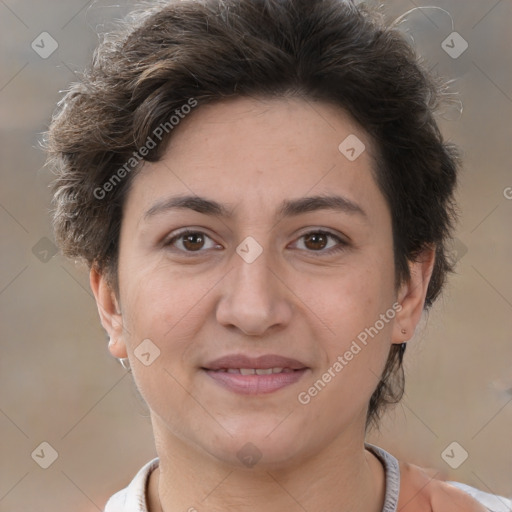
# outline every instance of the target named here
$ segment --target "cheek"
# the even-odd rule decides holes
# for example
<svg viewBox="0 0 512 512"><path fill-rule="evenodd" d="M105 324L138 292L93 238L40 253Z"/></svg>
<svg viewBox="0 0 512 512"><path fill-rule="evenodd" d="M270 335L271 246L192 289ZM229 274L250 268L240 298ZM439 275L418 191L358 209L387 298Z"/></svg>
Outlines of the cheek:
<svg viewBox="0 0 512 512"><path fill-rule="evenodd" d="M321 305L322 309L319 315L329 323L330 329L316 339L321 348L322 358L321 366L317 368L313 377L302 390L298 399L308 416L321 424L338 426L349 422L360 413L363 417L371 396L376 388L385 365L390 347L392 324L395 312L393 308L393 295L382 291L379 287L381 283L376 279L352 282L352 277L339 284L346 285L340 289L331 285L324 296L333 300L324 299Z"/></svg>
<svg viewBox="0 0 512 512"><path fill-rule="evenodd" d="M172 424L174 430L179 431L182 427L182 418L186 418L190 402L189 390L193 389L192 381L193 376L184 361L188 359L188 354L196 349L197 331L204 319L204 311L200 311L201 299L207 292L208 288L205 283L178 276L175 271L156 267L125 274L124 301L123 313L125 322L126 342L130 356L133 376L140 393L152 411L165 417L168 424ZM172 402L172 409L180 414L168 415L170 402Z"/></svg>
<svg viewBox="0 0 512 512"><path fill-rule="evenodd" d="M395 296L393 285L394 276L391 259L381 258L380 262L375 262L371 265L354 266L339 273L335 279L326 279L304 290L315 307L311 308L321 320L321 324L327 326L318 340L322 347L325 369L330 368L337 360L343 366L343 370L335 373L343 377L335 379L339 384L349 381L360 389L366 389L369 393L373 390L383 369L390 347L391 335L395 311L393 307Z"/></svg>
<svg viewBox="0 0 512 512"><path fill-rule="evenodd" d="M336 275L312 282L309 286L304 287L303 292L309 302L314 305L319 316L330 329L328 331L332 336L344 339L353 338L364 328L374 324L379 318L380 314L384 314L392 306L395 296L393 285L393 273L388 266L382 265L382 261L378 264L369 265L363 264L344 269Z"/></svg>
<svg viewBox="0 0 512 512"><path fill-rule="evenodd" d="M164 263L150 266L128 269L125 273L125 281L126 285L123 291L125 301L126 325L128 331L139 336L153 337L161 343L168 343L178 332L183 337L184 331L192 329L196 325L194 320L201 308L201 300L214 285L215 281L204 276L191 274L184 269L177 270Z"/></svg>

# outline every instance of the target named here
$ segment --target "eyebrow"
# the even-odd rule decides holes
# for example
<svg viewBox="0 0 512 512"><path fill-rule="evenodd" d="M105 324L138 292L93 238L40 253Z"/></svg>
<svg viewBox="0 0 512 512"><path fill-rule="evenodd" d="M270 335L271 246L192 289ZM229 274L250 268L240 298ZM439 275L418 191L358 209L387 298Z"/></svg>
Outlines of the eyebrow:
<svg viewBox="0 0 512 512"><path fill-rule="evenodd" d="M276 219L280 220L286 217L291 217L310 212L321 210L329 210L358 215L367 218L365 211L357 204L347 198L337 195L319 195L290 200L284 200L279 207L276 213ZM218 202L204 197L188 195L181 195L168 198L157 202L144 214L144 219L148 220L156 215L178 209L189 209L207 215L218 217L232 218L233 214L233 210L228 209L228 207Z"/></svg>

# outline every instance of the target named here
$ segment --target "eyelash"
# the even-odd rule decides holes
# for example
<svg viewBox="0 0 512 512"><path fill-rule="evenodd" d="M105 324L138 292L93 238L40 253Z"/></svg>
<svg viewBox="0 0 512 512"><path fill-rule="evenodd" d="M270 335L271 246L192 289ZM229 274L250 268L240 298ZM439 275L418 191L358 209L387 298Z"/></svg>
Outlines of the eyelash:
<svg viewBox="0 0 512 512"><path fill-rule="evenodd" d="M338 245L327 250L322 249L317 251L311 250L306 251L314 254L319 252L318 256L329 255L346 250L349 244L339 237L330 232L321 229L309 231L303 234L299 237L299 240L311 234L321 234L336 240ZM172 246L176 241L190 234L198 234L203 235L211 240L211 238L205 233L199 230L186 229L180 232L179 232L165 242L163 246L167 247ZM190 251L178 249L178 251L194 256L202 252L206 252L204 250Z"/></svg>

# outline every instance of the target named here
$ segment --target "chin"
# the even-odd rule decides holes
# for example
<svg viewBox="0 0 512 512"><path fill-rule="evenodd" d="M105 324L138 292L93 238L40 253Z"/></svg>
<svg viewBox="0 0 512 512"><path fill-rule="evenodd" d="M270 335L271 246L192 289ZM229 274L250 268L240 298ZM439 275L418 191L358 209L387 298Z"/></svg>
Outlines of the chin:
<svg viewBox="0 0 512 512"><path fill-rule="evenodd" d="M298 431L288 428L283 428L282 424L276 428L279 422L269 421L256 425L254 421L246 423L239 422L236 429L227 429L231 434L232 438L226 432L222 439L216 438L203 446L213 457L227 464L241 468L267 470L281 468L304 455L300 453L302 440Z"/></svg>

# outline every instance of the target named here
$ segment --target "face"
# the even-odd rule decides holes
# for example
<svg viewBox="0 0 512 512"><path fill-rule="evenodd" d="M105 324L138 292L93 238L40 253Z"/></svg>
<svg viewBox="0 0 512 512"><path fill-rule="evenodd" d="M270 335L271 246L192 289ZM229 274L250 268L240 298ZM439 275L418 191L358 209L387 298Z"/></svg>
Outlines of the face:
<svg viewBox="0 0 512 512"><path fill-rule="evenodd" d="M241 454L261 453L261 464L275 465L309 456L364 427L368 402L377 384L392 343L404 341L397 333L413 316L407 306L396 305L408 296L395 288L391 219L388 207L372 176L372 144L366 133L342 111L325 103L291 99L237 99L200 107L180 123L162 161L146 164L135 178L124 207L119 256L119 296L109 318L102 317L117 342L111 353L129 357L134 379L150 409L156 437L185 444L220 461L239 464ZM294 368L276 373L239 374L235 368L270 368ZM226 360L214 363L220 358L242 355L251 358L270 355L288 359ZM196 199L176 205L176 199L185 195ZM351 144L338 148L349 135ZM214 369L232 367L230 372Z"/></svg>

